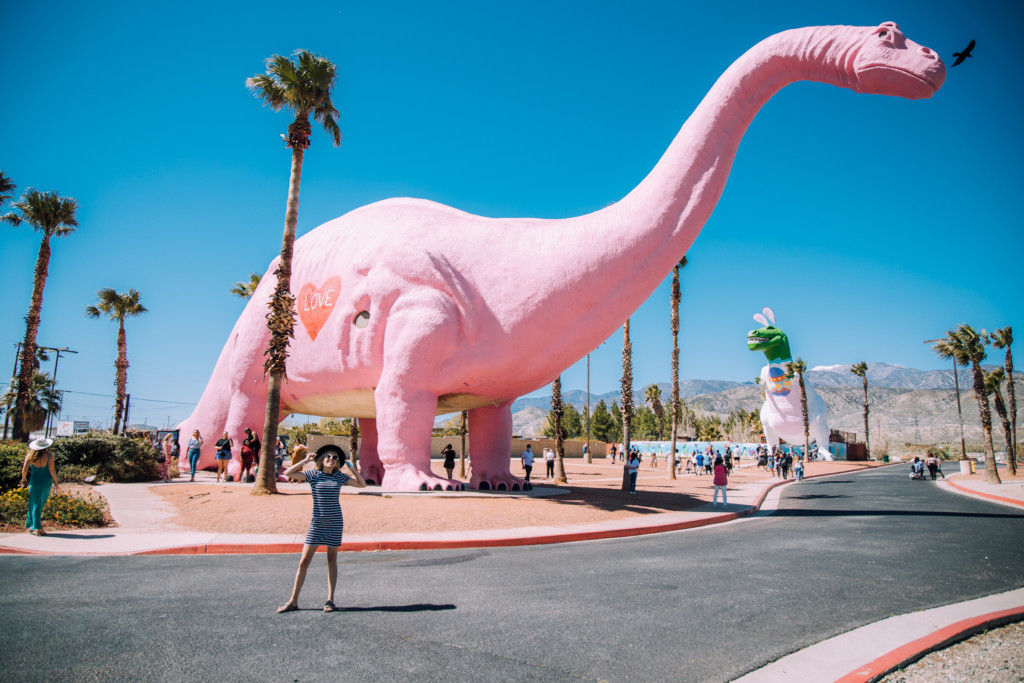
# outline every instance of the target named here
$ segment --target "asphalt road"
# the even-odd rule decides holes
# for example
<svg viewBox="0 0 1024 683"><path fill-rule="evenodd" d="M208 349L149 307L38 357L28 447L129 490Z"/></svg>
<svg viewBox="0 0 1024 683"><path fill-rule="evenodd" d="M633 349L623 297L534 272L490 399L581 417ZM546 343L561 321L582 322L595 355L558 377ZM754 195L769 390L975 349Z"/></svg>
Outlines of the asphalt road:
<svg viewBox="0 0 1024 683"><path fill-rule="evenodd" d="M262 680L273 681L366 680L412 681L491 680L727 681L807 645L886 617L1024 586L1024 513L943 491L930 482L910 482L901 465L788 486L776 514L698 530L618 540L510 549L341 554L340 612L321 613L326 587L325 559L316 557L297 612L277 616L273 610L287 599L298 556L0 557L0 661L4 680Z"/></svg>

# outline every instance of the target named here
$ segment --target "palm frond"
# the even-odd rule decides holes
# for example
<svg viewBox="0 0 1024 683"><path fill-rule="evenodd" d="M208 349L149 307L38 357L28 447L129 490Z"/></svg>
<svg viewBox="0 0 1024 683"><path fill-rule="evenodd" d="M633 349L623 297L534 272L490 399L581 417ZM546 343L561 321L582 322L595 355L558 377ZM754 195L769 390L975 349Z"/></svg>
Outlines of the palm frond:
<svg viewBox="0 0 1024 683"><path fill-rule="evenodd" d="M76 199L68 197L61 197L55 192L41 192L29 187L19 200L10 204L20 215L10 213L3 216L2 220L16 226L24 222L29 224L36 230L50 236L62 236L72 233L78 225L76 217L78 206Z"/></svg>

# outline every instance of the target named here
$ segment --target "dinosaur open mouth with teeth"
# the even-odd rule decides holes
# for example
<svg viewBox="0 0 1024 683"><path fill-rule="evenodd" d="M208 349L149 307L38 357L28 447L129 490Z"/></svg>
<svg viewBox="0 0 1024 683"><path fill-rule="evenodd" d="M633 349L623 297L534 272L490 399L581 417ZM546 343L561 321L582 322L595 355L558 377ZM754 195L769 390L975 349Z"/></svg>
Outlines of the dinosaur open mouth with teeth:
<svg viewBox="0 0 1024 683"><path fill-rule="evenodd" d="M768 337L756 336L748 336L748 344L755 344L763 342L770 340Z"/></svg>

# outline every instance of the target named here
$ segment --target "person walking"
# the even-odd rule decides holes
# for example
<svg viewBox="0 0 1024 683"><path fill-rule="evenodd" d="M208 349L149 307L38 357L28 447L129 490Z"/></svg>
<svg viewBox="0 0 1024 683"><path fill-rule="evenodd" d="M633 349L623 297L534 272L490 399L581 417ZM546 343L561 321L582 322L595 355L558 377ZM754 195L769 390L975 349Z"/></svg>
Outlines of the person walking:
<svg viewBox="0 0 1024 683"><path fill-rule="evenodd" d="M934 453L929 450L926 455L925 464L929 472L931 480L936 480L938 468L938 460Z"/></svg>
<svg viewBox="0 0 1024 683"><path fill-rule="evenodd" d="M159 445L159 451L163 457L162 462L158 461L158 470L160 477L163 482L169 482L172 464L177 457L179 452L177 446L177 442L173 434L167 434Z"/></svg>
<svg viewBox="0 0 1024 683"><path fill-rule="evenodd" d="M39 536L47 535L42 526L42 515L43 509L52 490L59 493L59 486L52 455L49 449L53 442L50 438L39 438L28 444L28 453L23 464L20 483L22 487L27 486L29 492L26 525L31 534Z"/></svg>
<svg viewBox="0 0 1024 683"><path fill-rule="evenodd" d="M441 453L444 457L444 461L443 466L447 473L447 477L452 480L455 464L455 453L452 444L448 443Z"/></svg>
<svg viewBox="0 0 1024 683"><path fill-rule="evenodd" d="M553 478L554 476L555 454L554 449L545 449L546 478Z"/></svg>
<svg viewBox="0 0 1024 683"><path fill-rule="evenodd" d="M795 461L793 468L793 471L795 476L795 480L798 482L803 479L804 471L804 462L803 458L800 458Z"/></svg>
<svg viewBox="0 0 1024 683"><path fill-rule="evenodd" d="M298 610L298 600L308 568L319 546L326 546L328 569L328 595L323 611L332 612L338 610L333 601L337 580L337 554L342 541L344 520L340 504L340 491L342 486L348 485L364 489L366 484L356 468L346 461L346 455L339 450L331 449L317 457L309 455L287 469L284 475L289 476L301 471L301 476L310 484L313 498L313 515L300 558L291 596L286 604L277 609L278 614ZM346 463L352 476L343 473L341 469ZM303 469L306 464L316 462L315 468Z"/></svg>
<svg viewBox="0 0 1024 683"><path fill-rule="evenodd" d="M200 434L199 430L194 430L188 444L188 455L190 471L190 481L194 482L200 456L201 448L203 440Z"/></svg>
<svg viewBox="0 0 1024 683"><path fill-rule="evenodd" d="M531 445L527 444L526 448L521 456L521 460L522 466L525 472L525 481L529 482L534 460L534 456Z"/></svg>
<svg viewBox="0 0 1024 683"><path fill-rule="evenodd" d="M231 450L233 443L229 436L227 431L223 431L222 438L215 443L217 450L216 456L217 466L217 482L219 482L222 475L224 475L224 480L227 481L227 466L232 457Z"/></svg>
<svg viewBox="0 0 1024 683"><path fill-rule="evenodd" d="M638 472L640 465L640 460L637 451L632 451L629 456L628 466L630 485L630 495L636 495L636 483Z"/></svg>
<svg viewBox="0 0 1024 683"><path fill-rule="evenodd" d="M722 457L717 457L714 463L714 475L713 484L714 488L713 503L713 507L718 507L717 500L720 491L722 495L722 507L728 507L726 490L727 486L727 474Z"/></svg>
<svg viewBox="0 0 1024 683"><path fill-rule="evenodd" d="M253 462L258 460L260 447L261 446L259 438L253 433L252 429L247 427L245 430L246 435L241 448L241 454L242 466L239 475L239 481L248 481L252 473Z"/></svg>
<svg viewBox="0 0 1024 683"><path fill-rule="evenodd" d="M276 481L281 472L285 451L285 447L279 436L276 440L275 451L275 479Z"/></svg>

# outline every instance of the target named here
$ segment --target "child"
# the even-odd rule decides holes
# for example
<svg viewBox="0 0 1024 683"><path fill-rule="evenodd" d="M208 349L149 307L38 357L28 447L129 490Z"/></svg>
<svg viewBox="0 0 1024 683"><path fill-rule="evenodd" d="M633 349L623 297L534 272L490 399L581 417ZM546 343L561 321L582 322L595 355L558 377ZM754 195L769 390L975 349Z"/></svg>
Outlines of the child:
<svg viewBox="0 0 1024 683"><path fill-rule="evenodd" d="M717 499L720 491L721 491L723 502L722 507L728 507L726 490L727 482L727 473L721 455L714 460L714 475L713 484L714 488L713 507L718 507Z"/></svg>

